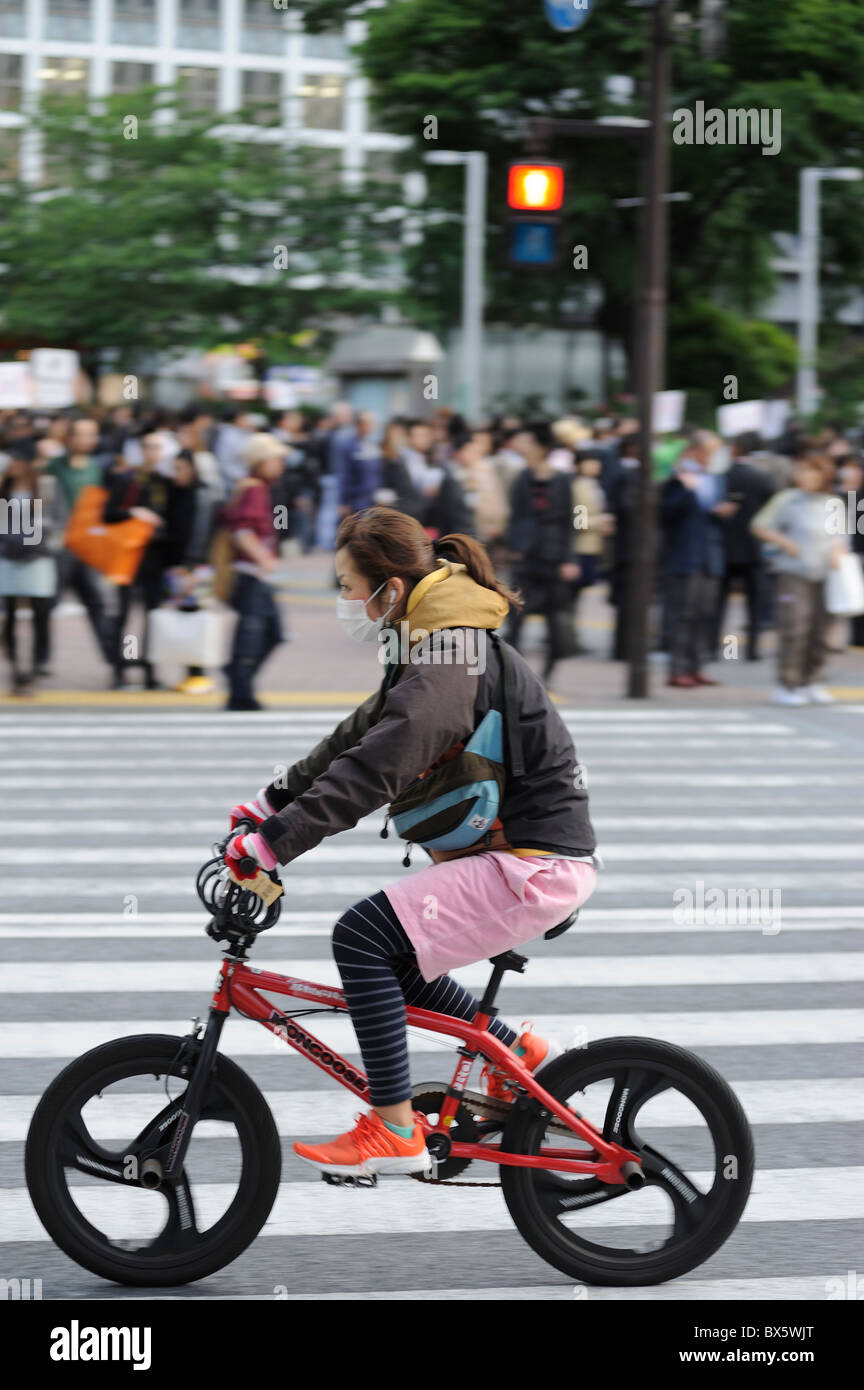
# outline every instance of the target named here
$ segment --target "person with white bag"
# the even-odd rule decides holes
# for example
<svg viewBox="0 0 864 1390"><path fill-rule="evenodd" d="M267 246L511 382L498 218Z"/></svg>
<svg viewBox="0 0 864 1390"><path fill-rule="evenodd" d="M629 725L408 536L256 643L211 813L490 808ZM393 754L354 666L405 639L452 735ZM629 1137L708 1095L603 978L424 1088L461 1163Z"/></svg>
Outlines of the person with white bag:
<svg viewBox="0 0 864 1390"><path fill-rule="evenodd" d="M770 548L769 555L776 582L776 609L779 639L778 654L779 683L772 695L773 702L784 705L831 704L834 698L820 682L827 654L826 636L834 602L833 580L849 550L848 537L838 533L833 494L834 462L816 452L803 455L795 464L792 487L775 494L751 521L751 531ZM829 582L833 585L830 599L826 593Z"/></svg>

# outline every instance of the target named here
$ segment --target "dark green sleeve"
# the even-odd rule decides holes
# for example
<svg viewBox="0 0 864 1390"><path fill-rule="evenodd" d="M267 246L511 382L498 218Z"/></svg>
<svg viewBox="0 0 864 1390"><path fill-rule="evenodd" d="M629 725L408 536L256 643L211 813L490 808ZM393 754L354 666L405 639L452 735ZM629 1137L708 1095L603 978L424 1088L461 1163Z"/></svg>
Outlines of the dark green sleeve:
<svg viewBox="0 0 864 1390"><path fill-rule="evenodd" d="M383 701L383 691L379 688L363 702L305 757L279 775L266 789L267 799L277 812L281 810L309 788L318 776L328 768L334 759L359 742L377 718Z"/></svg>

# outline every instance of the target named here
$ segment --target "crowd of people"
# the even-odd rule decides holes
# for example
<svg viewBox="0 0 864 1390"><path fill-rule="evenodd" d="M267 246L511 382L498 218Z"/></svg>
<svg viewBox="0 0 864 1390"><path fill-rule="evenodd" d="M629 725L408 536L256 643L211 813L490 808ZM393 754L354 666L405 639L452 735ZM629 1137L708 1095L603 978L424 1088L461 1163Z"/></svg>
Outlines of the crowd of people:
<svg viewBox="0 0 864 1390"><path fill-rule="evenodd" d="M638 423L633 419L528 419L503 414L474 425L445 407L426 419L379 419L342 401L327 409L260 413L259 408L203 402L175 412L139 404L54 413L0 411L0 597L3 601L3 641L14 693L27 694L52 672L52 610L66 590L81 602L112 688L129 685L129 669L140 667L147 689L161 688L148 637L153 611L167 604L194 611L205 593L224 597L238 615L225 674L229 709L256 709L255 675L286 634L274 587L285 554L331 549L341 518L372 506L392 507L414 516L433 538L459 532L478 538L525 603L503 631L518 647L526 613L545 618L544 683L551 688L558 663L584 652L579 617L581 593L605 583L616 620L607 657L623 661L628 655L633 568L642 514ZM710 431L698 429L658 442L652 465L657 521L655 648L668 654L668 684L685 690L718 683L703 668L726 651L725 615L730 592L741 589L748 609L743 659L760 660L760 634L775 625L780 639L775 700L788 704L831 699L822 682L831 622L824 601L825 579L845 551L864 553L864 470L859 442L832 428L813 438L795 432L768 447L753 434L725 443ZM100 489L95 555L75 542L85 504L92 509L93 489ZM191 695L215 689L213 676L192 652L180 690ZM827 498L840 498L851 523L842 533L825 523ZM864 646L864 616L856 615L847 634L853 646ZM134 603L144 609L141 635L130 634ZM19 616L28 607L32 616L27 642ZM98 538L115 558L103 564ZM21 520L30 514L40 522L28 530Z"/></svg>

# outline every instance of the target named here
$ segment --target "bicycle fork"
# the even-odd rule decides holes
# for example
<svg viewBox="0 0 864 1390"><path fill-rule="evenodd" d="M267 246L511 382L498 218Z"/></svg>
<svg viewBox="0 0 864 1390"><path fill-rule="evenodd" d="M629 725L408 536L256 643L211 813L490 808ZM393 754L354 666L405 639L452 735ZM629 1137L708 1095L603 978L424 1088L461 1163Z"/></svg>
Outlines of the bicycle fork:
<svg viewBox="0 0 864 1390"><path fill-rule="evenodd" d="M205 1090L210 1080L219 1043L228 1012L211 1008L207 1026L202 1036L195 1032L185 1039L180 1055L192 1059L191 1077L181 1101L172 1103L155 1118L136 1145L139 1162L139 1181L144 1188L157 1189L166 1184L175 1185L183 1171L185 1158L195 1125L199 1118Z"/></svg>

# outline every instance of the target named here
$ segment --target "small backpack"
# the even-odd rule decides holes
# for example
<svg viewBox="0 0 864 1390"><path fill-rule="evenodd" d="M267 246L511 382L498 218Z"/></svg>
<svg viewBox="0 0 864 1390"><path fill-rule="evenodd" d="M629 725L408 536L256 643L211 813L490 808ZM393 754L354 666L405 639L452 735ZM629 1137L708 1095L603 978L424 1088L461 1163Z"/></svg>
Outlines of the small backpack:
<svg viewBox="0 0 864 1390"><path fill-rule="evenodd" d="M491 828L498 815L508 774L517 778L524 773L514 671L509 649L496 632L488 632L500 659L500 675L496 699L499 707L491 707L463 747L458 744L412 782L391 803L388 812L398 835L409 843L402 865L409 866L411 849L415 843L427 850L467 849L491 834ZM505 764L505 740L509 766ZM381 836L387 836L387 821Z"/></svg>

